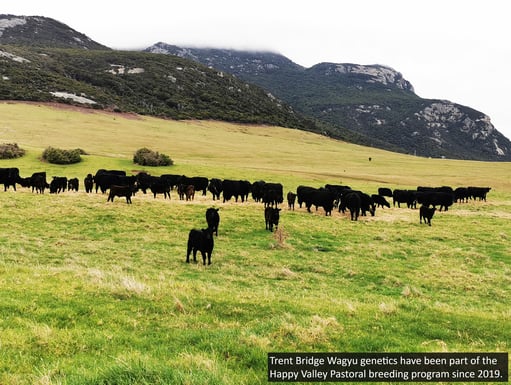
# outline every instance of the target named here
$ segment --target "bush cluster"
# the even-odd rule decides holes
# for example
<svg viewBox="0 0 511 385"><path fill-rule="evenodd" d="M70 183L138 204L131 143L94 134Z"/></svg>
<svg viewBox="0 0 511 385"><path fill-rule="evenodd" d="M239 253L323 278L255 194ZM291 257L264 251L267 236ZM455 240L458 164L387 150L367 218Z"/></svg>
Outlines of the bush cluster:
<svg viewBox="0 0 511 385"><path fill-rule="evenodd" d="M21 148L16 144L18 143L3 143L5 144L0 144L0 159L12 159L21 157L25 155L25 150Z"/></svg>
<svg viewBox="0 0 511 385"><path fill-rule="evenodd" d="M83 153L83 150L79 149L68 150L55 148L50 146L45 149L41 157L46 161L50 163L57 164L72 164L81 162L82 158L81 157L81 153Z"/></svg>
<svg viewBox="0 0 511 385"><path fill-rule="evenodd" d="M173 165L172 159L167 155L156 152L146 148L141 148L135 152L133 159L134 163L145 166L166 166Z"/></svg>

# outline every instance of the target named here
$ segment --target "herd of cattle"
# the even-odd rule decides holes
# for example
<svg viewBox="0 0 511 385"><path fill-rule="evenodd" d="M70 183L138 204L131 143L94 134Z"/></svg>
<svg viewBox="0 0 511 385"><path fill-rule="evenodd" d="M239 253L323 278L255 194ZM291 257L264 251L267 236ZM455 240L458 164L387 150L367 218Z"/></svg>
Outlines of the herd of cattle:
<svg viewBox="0 0 511 385"><path fill-rule="evenodd" d="M263 203L266 229L270 231L278 227L281 205L284 201L283 185L279 183L271 183L263 181L250 182L246 180L235 180L200 177L189 177L182 175L168 174L153 176L145 172L140 172L136 175L126 175L125 171L100 169L94 175L88 174L83 181L86 193L108 193L107 201L113 201L115 197L124 197L130 205L131 197L141 190L145 195L149 190L156 198L159 193L170 200L170 191L176 190L180 200L193 200L196 192L200 192L204 196L211 192L213 200L221 199L225 202L232 200L246 202L251 194L254 201ZM403 203L409 208L416 208L420 205L419 215L420 221L431 225L431 221L436 209L447 211L455 202L466 202L470 200L485 200L491 187L459 187L454 189L448 186L436 187L419 187L414 190L379 188L377 194L368 194L348 186L328 184L322 187L298 186L295 192L288 192L285 196L289 210L294 210L296 201L301 209L303 204L310 213L313 205L317 211L320 206L328 217L335 208L342 213L349 211L351 220L357 221L360 216L365 216L369 213L374 216L377 207L391 207L387 198L392 199L392 205L400 207ZM37 172L28 177L21 177L18 168L0 168L0 184L4 184L4 192L13 187L16 191L16 185L32 189L32 192L43 194L47 188L51 194L58 194L67 190L79 191L80 179L54 176L49 183L45 172ZM210 217L213 213L207 213L208 229L192 230L189 235L187 255L187 263L191 252L195 261L197 251L201 252L204 263L211 262L211 254L213 247L213 233L218 234L218 210L212 223Z"/></svg>

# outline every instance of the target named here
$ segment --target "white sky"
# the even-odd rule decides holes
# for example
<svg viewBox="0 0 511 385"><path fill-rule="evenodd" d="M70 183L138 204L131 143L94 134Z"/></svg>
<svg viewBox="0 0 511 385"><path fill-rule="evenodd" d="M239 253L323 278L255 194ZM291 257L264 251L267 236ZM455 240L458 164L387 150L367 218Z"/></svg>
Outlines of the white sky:
<svg viewBox="0 0 511 385"><path fill-rule="evenodd" d="M267 50L280 53L296 63L306 67L322 62L368 64L384 64L400 72L411 82L420 97L443 99L471 107L488 115L496 128L511 139L511 108L508 96L511 92L511 76L507 74L511 55L511 25L506 1L456 0L318 0L311 1L271 0L246 1L240 0L168 0L122 1L1 0L0 13L18 15L51 17L88 36L95 41L115 49L143 49L159 41L174 45L259 50Z"/></svg>

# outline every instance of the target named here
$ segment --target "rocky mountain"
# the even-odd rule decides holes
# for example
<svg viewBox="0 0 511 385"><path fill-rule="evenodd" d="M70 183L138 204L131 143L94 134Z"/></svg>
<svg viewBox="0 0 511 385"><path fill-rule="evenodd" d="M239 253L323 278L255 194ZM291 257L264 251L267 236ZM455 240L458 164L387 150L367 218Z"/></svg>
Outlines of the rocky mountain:
<svg viewBox="0 0 511 385"><path fill-rule="evenodd" d="M363 65L347 63L321 63L309 68L302 67L281 55L269 52L251 52L219 49L197 48L185 48L163 43L158 43L146 49L147 52L173 55L197 61L210 67L233 74L239 78L262 87L289 104L297 111L329 124L328 136L338 137L336 130L342 127L370 139L364 144L422 156L480 160L511 160L511 142L493 126L488 116L469 107L444 100L422 99L415 94L412 84L394 69L380 65Z"/></svg>
<svg viewBox="0 0 511 385"><path fill-rule="evenodd" d="M50 47L73 48L79 48L93 50L101 50L110 49L105 46L92 40L85 35L76 31L62 23L50 18L38 16L24 16L6 15L4 14L0 16L0 44L8 44L38 46Z"/></svg>

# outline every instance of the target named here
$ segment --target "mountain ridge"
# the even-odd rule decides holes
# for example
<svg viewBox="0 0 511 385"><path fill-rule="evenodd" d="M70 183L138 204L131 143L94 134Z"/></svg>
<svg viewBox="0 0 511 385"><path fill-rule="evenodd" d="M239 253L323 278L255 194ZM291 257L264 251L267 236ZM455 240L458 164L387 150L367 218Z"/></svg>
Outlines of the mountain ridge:
<svg viewBox="0 0 511 385"><path fill-rule="evenodd" d="M320 63L308 68L300 66L282 55L271 52L258 51L254 52L207 48L186 48L159 42L147 48L146 52L165 53L196 60L210 67L229 72L242 79L267 89L302 113L328 123L336 127L341 126L370 138L395 146L402 152L424 156L479 160L511 160L511 142L492 125L489 116L472 108L448 101L435 99L423 99L416 95L412 84L399 72L387 66L379 65L363 65L351 63Z"/></svg>

